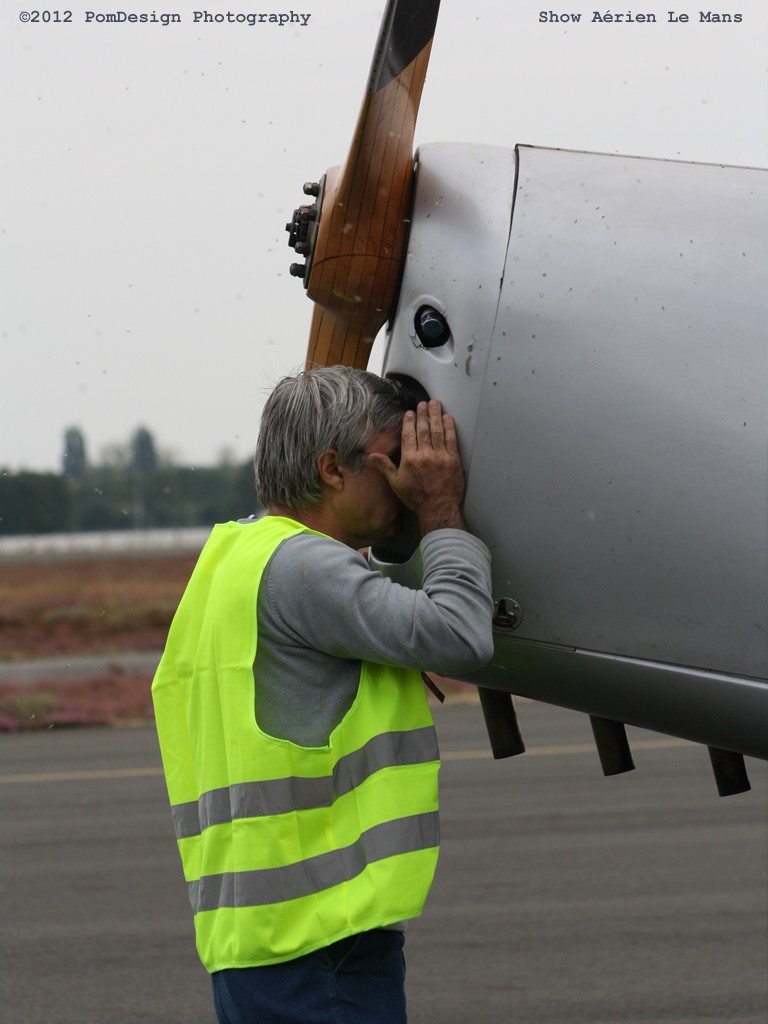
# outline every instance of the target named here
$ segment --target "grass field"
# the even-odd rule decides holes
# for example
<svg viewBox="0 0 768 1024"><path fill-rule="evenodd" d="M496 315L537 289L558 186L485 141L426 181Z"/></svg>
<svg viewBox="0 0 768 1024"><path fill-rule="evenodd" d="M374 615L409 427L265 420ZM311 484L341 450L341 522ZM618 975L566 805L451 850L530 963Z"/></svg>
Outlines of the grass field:
<svg viewBox="0 0 768 1024"><path fill-rule="evenodd" d="M180 556L108 557L0 563L0 661L6 665L20 660L54 658L77 654L108 654L132 651L150 651L162 649L170 622L197 557L188 553ZM31 684L0 683L0 732L70 725L111 724L151 718L150 675L139 673L125 673L111 666L98 675L64 683L44 676Z"/></svg>
<svg viewBox="0 0 768 1024"><path fill-rule="evenodd" d="M163 556L109 557L6 563L0 564L0 660L35 659L75 653L151 650L162 648L171 619L196 560L195 555Z"/></svg>

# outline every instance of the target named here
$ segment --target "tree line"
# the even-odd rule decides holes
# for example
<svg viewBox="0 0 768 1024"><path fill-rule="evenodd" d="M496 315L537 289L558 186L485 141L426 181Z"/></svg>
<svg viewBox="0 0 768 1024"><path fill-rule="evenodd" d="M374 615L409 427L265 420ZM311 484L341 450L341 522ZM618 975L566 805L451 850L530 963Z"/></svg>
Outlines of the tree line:
<svg viewBox="0 0 768 1024"><path fill-rule="evenodd" d="M70 427L65 431L61 473L0 470L0 535L12 535L85 531L207 526L219 522L245 517L259 511L255 493L252 463L225 462L213 467L178 466L159 457L152 433L145 427L138 427L127 446L114 448L97 465L90 462L83 433L78 427Z"/></svg>

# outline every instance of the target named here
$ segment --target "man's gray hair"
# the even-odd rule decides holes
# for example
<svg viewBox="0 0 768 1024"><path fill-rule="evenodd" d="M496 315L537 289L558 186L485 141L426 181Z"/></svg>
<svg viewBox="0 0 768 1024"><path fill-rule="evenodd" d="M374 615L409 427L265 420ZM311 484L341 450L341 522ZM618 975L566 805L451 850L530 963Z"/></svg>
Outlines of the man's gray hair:
<svg viewBox="0 0 768 1024"><path fill-rule="evenodd" d="M314 368L280 380L269 397L264 407L254 461L258 496L264 507L277 506L297 510L317 506L323 496L317 464L317 455L329 449L335 449L341 462L357 473L365 467L365 448L375 435L401 425L405 410L415 407L400 384L365 371L342 366Z"/></svg>

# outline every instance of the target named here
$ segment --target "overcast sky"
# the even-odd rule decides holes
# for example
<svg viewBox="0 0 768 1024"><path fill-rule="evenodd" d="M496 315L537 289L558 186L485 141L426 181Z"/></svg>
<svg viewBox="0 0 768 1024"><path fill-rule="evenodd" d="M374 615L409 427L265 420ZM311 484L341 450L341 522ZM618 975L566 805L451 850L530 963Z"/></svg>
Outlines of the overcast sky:
<svg viewBox="0 0 768 1024"><path fill-rule="evenodd" d="M302 199L301 185L343 159L355 124L384 0L209 0L169 0L158 6L138 0L79 0L55 5L68 22L21 21L28 0L20 0L0 13L0 73L2 77L0 267L0 469L60 469L64 428L80 426L93 461L110 445L125 443L139 424L150 428L160 449L186 464L210 465L225 452L244 460L253 449L263 399L272 382L302 365L311 310L299 281L289 278L285 223ZM768 6L764 0L719 0L712 8L695 0L654 0L599 11L656 13L657 23L592 21L595 8L585 0L544 4L539 0L443 0L415 141L470 141L512 146L520 143L739 165L768 166ZM309 15L306 25L192 23L194 8L211 14L290 13ZM89 8L96 14L117 11L182 15L182 24L108 24L85 20ZM700 10L743 15L740 23L699 22ZM579 22L541 22L541 12L582 14ZM669 21L670 8L690 21Z"/></svg>

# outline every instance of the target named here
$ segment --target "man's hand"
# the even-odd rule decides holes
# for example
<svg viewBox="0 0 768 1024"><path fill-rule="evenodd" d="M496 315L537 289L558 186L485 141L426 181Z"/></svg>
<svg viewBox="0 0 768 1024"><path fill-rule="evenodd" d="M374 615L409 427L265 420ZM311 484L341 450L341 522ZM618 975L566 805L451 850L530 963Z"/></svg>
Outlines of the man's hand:
<svg viewBox="0 0 768 1024"><path fill-rule="evenodd" d="M403 420L400 461L398 467L383 453L371 453L368 457L370 463L383 473L394 492L404 505L415 513L422 536L437 529L449 527L465 529L460 507L465 487L463 471L459 455L455 425L451 416L442 413L441 403L436 400L419 403L416 413L407 411Z"/></svg>

